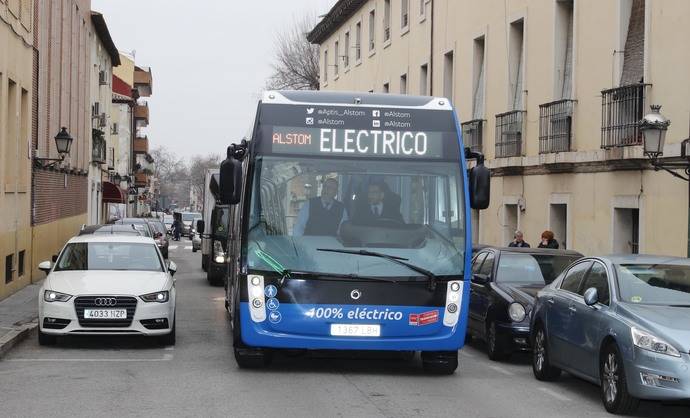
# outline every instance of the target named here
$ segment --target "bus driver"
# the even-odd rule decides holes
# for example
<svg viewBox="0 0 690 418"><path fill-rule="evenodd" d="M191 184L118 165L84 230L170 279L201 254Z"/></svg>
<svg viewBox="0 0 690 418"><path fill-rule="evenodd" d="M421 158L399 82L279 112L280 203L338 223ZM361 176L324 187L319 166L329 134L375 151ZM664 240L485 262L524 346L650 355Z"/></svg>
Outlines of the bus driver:
<svg viewBox="0 0 690 418"><path fill-rule="evenodd" d="M338 181L333 178L328 178L323 182L321 196L310 199L301 208L295 225L293 231L293 236L311 235L330 236L336 236L338 229L344 218L345 212L344 204L335 199L338 191Z"/></svg>

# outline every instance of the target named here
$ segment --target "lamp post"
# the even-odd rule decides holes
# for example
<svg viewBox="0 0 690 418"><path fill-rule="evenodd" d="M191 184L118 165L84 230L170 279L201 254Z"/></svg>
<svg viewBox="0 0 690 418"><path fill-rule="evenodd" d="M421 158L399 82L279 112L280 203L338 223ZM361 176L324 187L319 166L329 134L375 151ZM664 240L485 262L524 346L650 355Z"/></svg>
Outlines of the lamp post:
<svg viewBox="0 0 690 418"><path fill-rule="evenodd" d="M655 170L663 169L672 175L689 183L688 196L689 201L688 210L688 237L687 256L690 257L690 137L682 141L680 157L672 157L661 160L658 158L663 155L663 150L667 129L671 122L660 113L661 106L657 105L651 105L652 112L646 115L640 122L640 126L643 136L643 142L644 154L649 158L651 163ZM672 170L680 170L686 172L684 176Z"/></svg>
<svg viewBox="0 0 690 418"><path fill-rule="evenodd" d="M47 168L51 166L60 162L64 161L66 155L70 154L71 144L73 140L66 127L62 127L58 134L54 137L57 151L61 158L42 158L34 157L34 161L42 168ZM50 164L43 164L46 162L50 162Z"/></svg>

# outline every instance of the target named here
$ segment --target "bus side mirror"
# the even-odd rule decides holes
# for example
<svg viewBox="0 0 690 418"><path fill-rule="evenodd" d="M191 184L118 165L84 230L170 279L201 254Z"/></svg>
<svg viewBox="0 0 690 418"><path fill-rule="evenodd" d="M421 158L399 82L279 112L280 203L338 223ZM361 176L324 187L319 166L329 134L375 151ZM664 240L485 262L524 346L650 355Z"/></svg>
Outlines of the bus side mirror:
<svg viewBox="0 0 690 418"><path fill-rule="evenodd" d="M199 234L203 234L205 229L205 222L202 220L198 220L197 223L196 229Z"/></svg>
<svg viewBox="0 0 690 418"><path fill-rule="evenodd" d="M232 205L239 203L240 199L242 179L242 167L240 162L234 158L227 158L221 163L219 171L219 192L221 204Z"/></svg>
<svg viewBox="0 0 690 418"><path fill-rule="evenodd" d="M490 172L488 168L486 168L482 162L471 169L469 175L469 189L470 205L472 209L478 209L480 210L487 209L490 203Z"/></svg>

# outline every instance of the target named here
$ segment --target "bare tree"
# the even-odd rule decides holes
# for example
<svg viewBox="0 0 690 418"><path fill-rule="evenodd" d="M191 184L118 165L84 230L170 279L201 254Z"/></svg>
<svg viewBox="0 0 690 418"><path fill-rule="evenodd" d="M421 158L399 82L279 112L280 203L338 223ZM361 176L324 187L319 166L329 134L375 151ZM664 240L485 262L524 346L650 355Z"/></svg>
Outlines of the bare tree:
<svg viewBox="0 0 690 418"><path fill-rule="evenodd" d="M275 44L276 48L272 74L267 83L267 89L276 90L284 89L291 90L319 90L319 50L317 45L313 45L307 40L306 35L313 27L316 19L311 16L306 16L300 20L297 20L293 26L277 35Z"/></svg>
<svg viewBox="0 0 690 418"><path fill-rule="evenodd" d="M150 153L155 162L154 167L154 176L158 179L160 186L160 194L159 198L164 202L170 202L175 201L181 204L184 204L189 201L189 189L183 185L189 185L189 171L184 161L172 152L161 146L153 149Z"/></svg>
<svg viewBox="0 0 690 418"><path fill-rule="evenodd" d="M205 184L205 177L207 169L219 168L221 161L220 155L212 154L204 157L200 156L194 156L191 160L189 168L190 180L191 186L197 194L199 196L203 196Z"/></svg>

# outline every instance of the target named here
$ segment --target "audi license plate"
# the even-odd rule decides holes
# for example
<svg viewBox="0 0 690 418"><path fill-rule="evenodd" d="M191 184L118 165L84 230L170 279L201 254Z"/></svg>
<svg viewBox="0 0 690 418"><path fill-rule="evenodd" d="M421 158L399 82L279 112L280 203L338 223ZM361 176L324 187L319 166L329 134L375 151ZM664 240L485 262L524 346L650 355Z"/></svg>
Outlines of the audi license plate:
<svg viewBox="0 0 690 418"><path fill-rule="evenodd" d="M376 324L375 325L369 324L331 324L330 329L330 334L333 336L346 336L369 337L380 337L380 325Z"/></svg>
<svg viewBox="0 0 690 418"><path fill-rule="evenodd" d="M127 309L84 309L84 319L127 319Z"/></svg>

